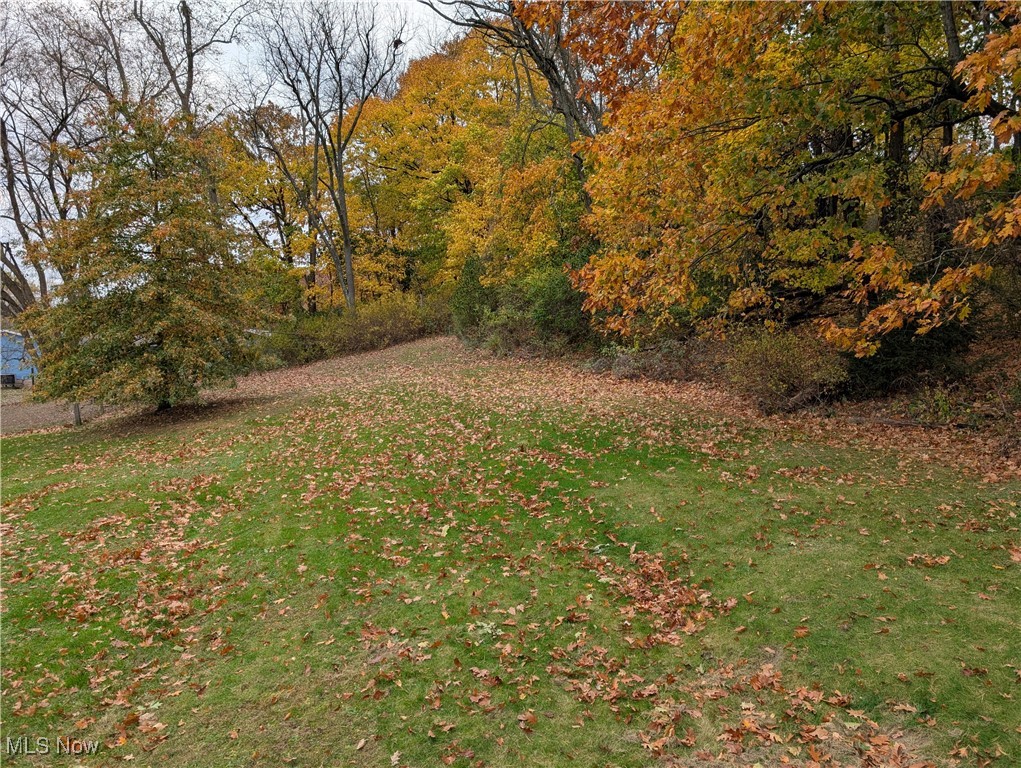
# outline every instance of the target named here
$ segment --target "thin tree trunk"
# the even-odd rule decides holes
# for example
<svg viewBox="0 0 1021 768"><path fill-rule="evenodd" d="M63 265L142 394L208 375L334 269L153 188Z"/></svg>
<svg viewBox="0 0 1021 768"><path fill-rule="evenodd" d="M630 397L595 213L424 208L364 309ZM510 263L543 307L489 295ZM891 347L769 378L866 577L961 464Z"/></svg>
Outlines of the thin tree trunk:
<svg viewBox="0 0 1021 768"><path fill-rule="evenodd" d="M317 313L317 303L315 290L317 283L317 265L318 249L317 244L313 242L309 255L309 270L306 277L307 299L307 311L311 314Z"/></svg>
<svg viewBox="0 0 1021 768"><path fill-rule="evenodd" d="M338 192L338 209L343 241L343 270L342 285L346 305L349 310L355 310L355 298L353 264L353 238L350 226L346 194L346 180L342 160L338 158L337 180Z"/></svg>

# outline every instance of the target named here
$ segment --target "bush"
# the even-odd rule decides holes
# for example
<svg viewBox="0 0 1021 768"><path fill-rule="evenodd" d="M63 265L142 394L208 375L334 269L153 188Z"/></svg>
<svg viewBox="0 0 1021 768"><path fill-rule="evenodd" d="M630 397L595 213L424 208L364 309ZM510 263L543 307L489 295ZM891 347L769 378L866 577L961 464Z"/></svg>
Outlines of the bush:
<svg viewBox="0 0 1021 768"><path fill-rule="evenodd" d="M509 306L503 306L496 310L487 313L482 326L482 334L484 346L490 351L499 355L507 355L529 346L535 335L534 326L528 314L516 308Z"/></svg>
<svg viewBox="0 0 1021 768"><path fill-rule="evenodd" d="M710 380L718 376L723 366L724 351L721 342L696 336L685 338L664 337L648 342L643 346L623 346L617 343L611 343L603 347L591 367L596 372L611 371L617 378L632 379L645 378L660 381L673 381Z"/></svg>
<svg viewBox="0 0 1021 768"><path fill-rule="evenodd" d="M419 305L420 317L426 334L433 335L446 334L451 332L453 323L451 310L453 287L446 285L440 289L427 294L421 298Z"/></svg>
<svg viewBox="0 0 1021 768"><path fill-rule="evenodd" d="M852 359L849 366L849 391L851 395L869 398L911 389L935 380L944 381L962 377L967 372L963 357L972 339L968 329L960 323L953 323L937 328L922 336L916 335L913 328L901 328L883 337L879 350L872 357Z"/></svg>
<svg viewBox="0 0 1021 768"><path fill-rule="evenodd" d="M299 365L342 355L375 350L423 337L443 325L442 314L431 303L421 302L412 294L393 294L378 301L360 306L356 312L326 313L302 316L282 324L262 344L262 356L268 360L278 359L289 365Z"/></svg>
<svg viewBox="0 0 1021 768"><path fill-rule="evenodd" d="M740 336L732 346L726 368L728 379L737 391L752 398L763 411L769 413L794 410L833 394L845 383L848 377L847 362L845 357L818 338L789 331L772 332L761 330Z"/></svg>
<svg viewBox="0 0 1021 768"><path fill-rule="evenodd" d="M590 339L592 334L588 316L582 308L584 295L573 287L563 268L551 266L537 270L526 277L524 282L525 294L538 342L544 347L578 345Z"/></svg>
<svg viewBox="0 0 1021 768"><path fill-rule="evenodd" d="M500 288L497 294L497 309L486 310L479 327L479 335L485 347L494 353L503 355L512 353L520 349L531 345L536 335L535 325L532 319L528 297L520 286L512 284Z"/></svg>
<svg viewBox="0 0 1021 768"><path fill-rule="evenodd" d="M521 279L494 289L483 285L481 281L484 271L482 263L477 257L467 260L451 296L450 304L453 328L460 337L468 341L480 343L496 353L507 354L522 348L537 348L549 352L561 352L572 346L576 346L592 338L588 317L582 308L584 296L573 287L563 268L559 266L546 266L534 270Z"/></svg>
<svg viewBox="0 0 1021 768"><path fill-rule="evenodd" d="M359 308L355 314L347 314L350 324L341 344L340 353L376 350L422 337L426 332L417 298L409 294L393 294Z"/></svg>
<svg viewBox="0 0 1021 768"><path fill-rule="evenodd" d="M479 339L482 325L487 313L495 309L494 295L492 290L482 285L481 278L484 272L482 262L475 256L466 261L451 297L451 312L454 331L464 339Z"/></svg>
<svg viewBox="0 0 1021 768"><path fill-rule="evenodd" d="M962 414L962 410L957 403L950 388L938 385L936 386L925 386L916 394L909 407L909 411L914 418L922 423L941 424L949 424Z"/></svg>

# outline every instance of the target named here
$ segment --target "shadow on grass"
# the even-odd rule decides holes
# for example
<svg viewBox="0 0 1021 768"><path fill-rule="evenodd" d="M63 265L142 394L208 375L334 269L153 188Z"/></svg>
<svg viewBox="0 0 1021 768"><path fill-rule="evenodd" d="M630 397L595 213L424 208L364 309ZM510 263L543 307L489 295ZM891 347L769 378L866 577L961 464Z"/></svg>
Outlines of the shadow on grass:
<svg viewBox="0 0 1021 768"><path fill-rule="evenodd" d="M166 410L159 411L152 407L135 407L127 411L113 414L87 425L94 433L109 437L141 437L173 427L184 426L194 426L231 416L281 400L276 395L221 396L217 394L212 400L183 403Z"/></svg>

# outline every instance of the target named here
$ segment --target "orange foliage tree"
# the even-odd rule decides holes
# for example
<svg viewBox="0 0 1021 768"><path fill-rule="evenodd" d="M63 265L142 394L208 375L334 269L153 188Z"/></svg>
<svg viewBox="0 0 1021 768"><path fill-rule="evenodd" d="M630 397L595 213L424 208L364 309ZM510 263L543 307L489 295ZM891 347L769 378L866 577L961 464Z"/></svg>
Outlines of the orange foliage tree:
<svg viewBox="0 0 1021 768"><path fill-rule="evenodd" d="M610 104L604 131L589 142L591 213L587 222L602 248L576 276L591 311L605 327L626 334L644 333L672 323L711 325L734 320L788 324L812 322L834 343L859 355L873 354L886 333L906 327L920 334L969 315L969 296L994 263L1010 256L1004 244L1017 236L1018 68L1018 7L1015 3L874 5L818 2L733 4L653 4L636 9L625 4L526 4L521 11L542 23L564 15L573 21L568 41L594 68L585 86L602 90Z"/></svg>

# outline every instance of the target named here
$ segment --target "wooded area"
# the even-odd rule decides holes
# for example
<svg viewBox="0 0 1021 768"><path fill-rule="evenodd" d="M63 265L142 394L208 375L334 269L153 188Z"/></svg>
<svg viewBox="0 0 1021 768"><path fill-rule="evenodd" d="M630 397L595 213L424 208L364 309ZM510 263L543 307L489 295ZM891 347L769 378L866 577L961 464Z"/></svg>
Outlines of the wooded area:
<svg viewBox="0 0 1021 768"><path fill-rule="evenodd" d="M3 318L31 334L42 351L41 392L49 396L177 403L208 382L261 365L300 362L448 328L499 351L528 346L556 353L578 348L641 348L729 339L730 370L808 359L818 375L795 372L776 384L784 408L870 379L880 384L963 353L974 338L1017 340L1021 326L1021 117L1018 113L1021 6L1014 2L852 3L566 3L435 0L427 5L452 25L449 39L413 59L406 54L415 35L397 6L320 2L175 5L93 0L4 6L1 28L3 186L17 240L3 259ZM273 330L271 342L252 337L251 329Z"/></svg>

